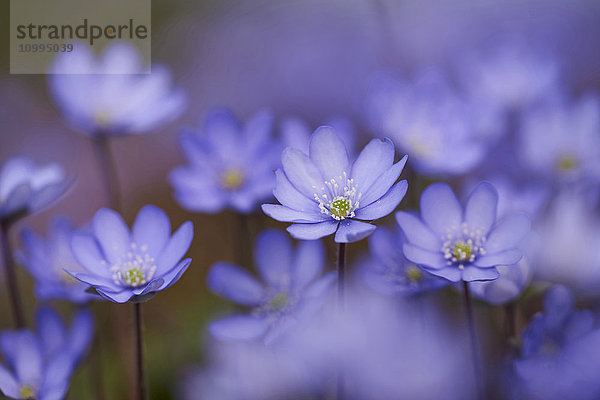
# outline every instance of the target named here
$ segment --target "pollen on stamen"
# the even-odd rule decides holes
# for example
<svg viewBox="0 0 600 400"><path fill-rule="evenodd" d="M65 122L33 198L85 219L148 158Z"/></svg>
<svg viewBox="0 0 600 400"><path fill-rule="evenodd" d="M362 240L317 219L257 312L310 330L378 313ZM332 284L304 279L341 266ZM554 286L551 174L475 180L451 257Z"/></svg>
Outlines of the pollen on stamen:
<svg viewBox="0 0 600 400"><path fill-rule="evenodd" d="M135 242L130 245L131 250L120 257L115 264L111 266L110 270L113 274L113 280L116 284L131 287L138 287L147 283L152 279L156 270L155 259L147 253L147 245L138 246Z"/></svg>
<svg viewBox="0 0 600 400"><path fill-rule="evenodd" d="M355 211L359 206L359 202L362 195L357 189L353 179L349 179L344 171L343 176L339 176L338 180L333 178L324 182L325 186L321 188L321 194L314 193L314 198L317 203L321 213L325 214L336 220L342 220L347 218L351 218L355 216Z"/></svg>

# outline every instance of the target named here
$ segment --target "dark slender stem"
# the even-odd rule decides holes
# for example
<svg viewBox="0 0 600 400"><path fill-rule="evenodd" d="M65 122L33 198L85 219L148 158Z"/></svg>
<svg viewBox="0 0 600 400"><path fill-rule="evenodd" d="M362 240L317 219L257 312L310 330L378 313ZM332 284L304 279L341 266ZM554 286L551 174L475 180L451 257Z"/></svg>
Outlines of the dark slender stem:
<svg viewBox="0 0 600 400"><path fill-rule="evenodd" d="M147 393L144 368L143 349L142 319L141 303L133 303L134 311L136 356L136 380L137 384L136 391L137 395L136 400L146 400Z"/></svg>
<svg viewBox="0 0 600 400"><path fill-rule="evenodd" d="M345 293L345 273L346 243L338 243L338 258L337 262L338 278L337 292L338 296L338 307L340 311L344 311Z"/></svg>
<svg viewBox="0 0 600 400"><path fill-rule="evenodd" d="M234 238L236 258L237 263L247 266L251 264L249 247L250 241L249 216L245 214L234 213L235 224L234 231Z"/></svg>
<svg viewBox="0 0 600 400"><path fill-rule="evenodd" d="M338 309L341 314L344 311L345 301L345 275L346 253L346 243L339 243L338 248L337 269L338 273L337 292ZM345 400L345 379L343 371L343 365L340 364L338 369L337 382L337 400Z"/></svg>
<svg viewBox="0 0 600 400"><path fill-rule="evenodd" d="M7 224L1 223L0 239L2 248L3 261L5 272L8 295L14 321L15 327L20 329L25 327L25 322L21 300L15 268L13 257L9 241L9 230Z"/></svg>
<svg viewBox="0 0 600 400"><path fill-rule="evenodd" d="M108 197L110 207L116 210L120 210L120 193L116 168L114 159L110 145L111 145L109 137L103 134L98 134L93 137L93 142L97 158L103 175L103 179L106 193Z"/></svg>
<svg viewBox="0 0 600 400"><path fill-rule="evenodd" d="M474 372L474 377L477 389L478 397L479 399L483 399L482 378L481 368L479 358L479 350L473 316L471 297L468 282L463 281L464 295L466 313L469 330L471 347L472 361Z"/></svg>

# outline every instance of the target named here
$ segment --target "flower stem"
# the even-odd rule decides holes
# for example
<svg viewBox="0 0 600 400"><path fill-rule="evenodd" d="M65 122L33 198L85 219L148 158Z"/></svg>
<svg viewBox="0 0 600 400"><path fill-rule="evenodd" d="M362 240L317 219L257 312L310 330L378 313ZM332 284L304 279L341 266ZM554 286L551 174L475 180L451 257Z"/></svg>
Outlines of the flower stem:
<svg viewBox="0 0 600 400"><path fill-rule="evenodd" d="M337 261L338 281L337 288L338 304L338 308L341 312L344 310L345 294L345 273L346 243L338 243L338 257Z"/></svg>
<svg viewBox="0 0 600 400"><path fill-rule="evenodd" d="M345 304L345 281L346 247L346 243L338 243L338 249L337 268L338 272L337 293L337 305L340 314L343 313ZM337 376L337 400L345 400L345 380L343 370L343 365L340 363Z"/></svg>
<svg viewBox="0 0 600 400"><path fill-rule="evenodd" d="M136 400L146 400L147 393L144 370L143 347L142 320L141 303L133 303L134 311L135 334L136 350L136 378L137 384L136 393L137 391Z"/></svg>
<svg viewBox="0 0 600 400"><path fill-rule="evenodd" d="M100 170L102 171L106 194L108 197L110 207L115 210L120 210L120 194L118 181L118 177L115 165L114 157L111 150L109 137L102 133L93 136L93 143L97 158L100 165Z"/></svg>
<svg viewBox="0 0 600 400"><path fill-rule="evenodd" d="M463 281L465 307L470 337L472 361L474 372L474 377L476 385L478 398L483 400L482 379L481 368L479 360L479 350L473 316L471 297L468 281Z"/></svg>
<svg viewBox="0 0 600 400"><path fill-rule="evenodd" d="M20 329L25 327L25 322L21 300L13 257L9 241L8 231L9 231L7 223L1 223L0 239L2 248L3 260L10 305L11 306L15 327Z"/></svg>

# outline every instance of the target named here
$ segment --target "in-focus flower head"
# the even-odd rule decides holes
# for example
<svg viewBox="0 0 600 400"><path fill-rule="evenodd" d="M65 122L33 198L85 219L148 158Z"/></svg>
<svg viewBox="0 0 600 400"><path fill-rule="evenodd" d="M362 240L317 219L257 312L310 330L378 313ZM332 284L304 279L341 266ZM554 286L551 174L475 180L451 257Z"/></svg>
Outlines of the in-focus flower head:
<svg viewBox="0 0 600 400"><path fill-rule="evenodd" d="M16 399L57 400L63 399L68 390L70 378L75 368L82 358L90 344L93 334L93 320L91 314L86 311L80 311L76 314L70 327L65 327L58 314L49 308L42 308L38 310L36 318L37 332L27 330L5 331L0 334L0 347L7 365L0 365L0 389L5 396Z"/></svg>
<svg viewBox="0 0 600 400"><path fill-rule="evenodd" d="M566 398L587 399L596 399L600 394L600 384L592 372L600 369L600 331L595 326L594 317L590 311L574 311L575 301L570 291L563 286L555 286L548 291L544 300L544 312L537 314L523 333L523 339L521 356L514 361L513 367L516 377L515 387L518 398L545 399L562 399Z"/></svg>
<svg viewBox="0 0 600 400"><path fill-rule="evenodd" d="M331 127L320 127L312 134L308 155L297 149L289 147L284 150L281 156L283 168L276 171L276 186L273 193L281 205L265 204L261 207L265 213L278 221L293 222L287 229L294 238L305 240L313 240L335 233L335 241L339 243L353 242L365 238L375 230L376 226L362 221L370 221L384 217L396 208L406 193L408 185L406 179L396 183L406 162L406 156L394 165L394 144L388 139L383 140L377 139L371 140L360 153L355 161L351 163L344 143Z"/></svg>
<svg viewBox="0 0 600 400"><path fill-rule="evenodd" d="M453 282L461 281L494 280L499 274L495 267L501 265L511 265L516 263L522 258L522 253L518 246L520 242L530 230L529 218L523 214L513 214L496 221L498 195L492 185L483 181L471 193L464 209L449 186L443 183L435 183L426 188L421 195L420 206L421 218L407 212L396 212L396 219L410 243L404 244L403 249L406 258L433 274L447 279Z"/></svg>
<svg viewBox="0 0 600 400"><path fill-rule="evenodd" d="M39 300L63 299L76 303L83 303L97 297L85 291L89 286L72 277L65 269L73 271L83 272L83 269L76 260L72 252L70 242L74 227L71 221L65 217L55 217L50 224L47 238L42 237L30 229L24 229L21 234L23 249L17 253L17 258L33 277L35 281L35 293Z"/></svg>
<svg viewBox="0 0 600 400"><path fill-rule="evenodd" d="M392 138L398 149L411 157L411 166L420 173L431 175L456 175L468 172L481 162L488 152L490 146L502 131L502 124L496 109L484 102L470 102L460 96L449 84L446 77L436 69L429 69L422 72L411 82L399 80L389 75L376 76L371 86L367 102L367 114L374 131Z"/></svg>
<svg viewBox="0 0 600 400"><path fill-rule="evenodd" d="M300 242L295 251L286 233L276 230L268 230L261 233L257 239L255 249L255 264L265 284L259 282L242 268L232 264L220 262L213 265L208 275L207 282L209 289L215 293L237 303L251 308L250 314L240 314L217 320L210 325L209 330L215 337L222 339L239 339L248 340L262 338L269 344L299 320L320 305L320 301L333 284L334 275L321 276L324 265L324 248L319 241Z"/></svg>
<svg viewBox="0 0 600 400"><path fill-rule="evenodd" d="M561 182L580 182L586 180L596 183L600 182L600 97L596 94L589 94L570 104L563 102L533 109L523 116L519 147L521 163L531 171L534 175Z"/></svg>
<svg viewBox="0 0 600 400"><path fill-rule="evenodd" d="M59 53L52 67L49 83L51 93L68 122L81 131L90 135L109 135L140 134L156 129L180 115L185 106L186 98L182 90L172 88L171 75L168 69L161 65L152 65L145 75L141 56L133 46L125 42L116 42L107 46L100 57L96 57L90 47L82 43L76 43L73 52Z"/></svg>
<svg viewBox="0 0 600 400"><path fill-rule="evenodd" d="M178 167L171 172L169 179L175 191L175 196L180 205L190 211L206 213L217 213L229 206L240 213L248 213L254 210L259 203L270 197L275 184L273 175L273 171L279 163L280 144L272 138L272 116L270 112L264 111L259 112L252 117L242 126L228 109L213 109L208 115L200 130L190 129L183 132L180 141L181 147L188 161L187 165Z"/></svg>
<svg viewBox="0 0 600 400"><path fill-rule="evenodd" d="M21 156L16 156L5 162L0 173L0 221L5 221L34 212L50 204L64 193L68 184L64 171L61 166L55 163L39 166L27 157Z"/></svg>
<svg viewBox="0 0 600 400"><path fill-rule="evenodd" d="M191 262L190 258L182 260L191 243L193 235L193 226L190 221L186 222L172 235L169 218L164 212L155 206L147 205L140 210L130 231L119 214L109 209L100 209L93 218L92 233L75 233L70 243L76 259L85 271L65 270L75 278L91 286L105 299L119 303L124 303L130 300L141 301L154 293L165 289L174 284L183 274Z"/></svg>
<svg viewBox="0 0 600 400"><path fill-rule="evenodd" d="M388 295L409 295L437 289L448 284L446 280L437 277L423 270L404 256L402 249L403 244L407 242L406 237L400 229L393 231L380 227L369 239L370 257L361 263L360 275L367 285L377 292Z"/></svg>

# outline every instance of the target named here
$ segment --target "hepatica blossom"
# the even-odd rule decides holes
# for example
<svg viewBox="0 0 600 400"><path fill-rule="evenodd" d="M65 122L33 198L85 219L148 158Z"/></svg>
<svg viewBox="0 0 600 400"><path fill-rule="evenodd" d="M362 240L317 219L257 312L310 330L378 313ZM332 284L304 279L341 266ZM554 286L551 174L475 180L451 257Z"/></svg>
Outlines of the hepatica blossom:
<svg viewBox="0 0 600 400"><path fill-rule="evenodd" d="M58 400L63 399L67 392L71 375L90 344L93 334L93 321L90 313L86 311L81 311L76 314L70 327L65 327L57 313L47 307L38 310L36 320L37 332L25 330L5 331L0 334L0 347L7 365L0 365L0 389L5 396L16 399Z"/></svg>
<svg viewBox="0 0 600 400"><path fill-rule="evenodd" d="M334 275L330 274L321 277L324 264L324 248L319 241L301 242L294 251L289 239L284 233L276 230L267 230L260 234L256 242L255 253L255 264L264 283L260 283L250 274L240 267L232 264L220 262L211 267L207 280L208 286L211 291L239 304L250 307L250 313L231 316L213 322L209 328L210 332L215 336L222 339L254 339L262 337L267 344L275 339L291 325L312 311L327 290L333 286Z"/></svg>
<svg viewBox="0 0 600 400"><path fill-rule="evenodd" d="M307 123L299 118L292 117L288 117L283 119L280 125L280 132L282 140L285 146L293 147L302 151L306 154L309 154L309 144L312 131ZM333 117L326 121L325 125L333 128L344 143L350 156L354 156L356 147L357 135L356 129L350 121L343 117Z"/></svg>
<svg viewBox="0 0 600 400"><path fill-rule="evenodd" d="M134 301L141 300L141 296L149 295L167 288L175 283L183 274L191 262L190 258L181 260L189 248L193 235L193 227L191 222L185 222L172 236L169 218L163 211L153 206L145 206L139 211L131 232L117 212L107 209L100 209L93 218L92 233L77 233L73 235L71 246L76 259L85 271L65 270L71 275L82 282L91 286L105 299L122 304L133 298Z"/></svg>
<svg viewBox="0 0 600 400"><path fill-rule="evenodd" d="M406 162L406 156L394 165L394 146L390 140L373 139L360 153L354 163L350 162L345 144L331 127L321 127L314 132L311 138L308 155L297 149L288 147L283 152L281 158L283 169L276 170L276 186L273 193L281 205L265 204L261 207L267 215L279 221L295 223L286 229L297 239L313 240L335 233L335 242L342 243L357 241L371 234L376 229L375 225L365 222L384 217L396 208L406 193L408 185L405 180L396 183Z"/></svg>
<svg viewBox="0 0 600 400"><path fill-rule="evenodd" d="M525 115L520 133L520 154L522 163L537 175L563 182L589 180L595 183L600 182L600 99L597 94L589 94L571 104L555 104L533 110Z"/></svg>
<svg viewBox="0 0 600 400"><path fill-rule="evenodd" d="M435 183L424 190L420 200L421 218L407 212L400 211L396 213L397 220L409 242L402 247L406 258L422 267L428 272L454 282L462 281L494 280L499 274L495 267L501 265L511 265L516 263L523 257L518 245L529 231L530 227L529 218L523 214L513 214L496 221L497 193L491 184L483 182L474 189L466 203L464 210L452 190L447 184Z"/></svg>
<svg viewBox="0 0 600 400"><path fill-rule="evenodd" d="M437 289L447 284L446 280L437 277L423 270L405 257L402 251L402 245L408 241L400 229L393 231L380 227L369 239L369 258L362 263L361 276L370 288L378 292L388 295L409 295Z"/></svg>
<svg viewBox="0 0 600 400"><path fill-rule="evenodd" d="M0 172L0 221L8 220L22 213L30 213L38 210L48 205L59 197L65 190L68 183L65 178L65 174L61 166L55 163L39 166L27 157L17 156L7 160Z"/></svg>
<svg viewBox="0 0 600 400"><path fill-rule="evenodd" d="M143 65L141 56L133 46L125 42L116 42L107 46L99 58L95 57L93 51L89 46L78 43L72 52L59 54L52 67L49 83L51 93L68 122L80 130L91 135L106 135L139 134L155 129L179 116L185 105L186 99L182 90L173 88L171 82L171 75L168 69L161 65L152 65L151 70Z"/></svg>
<svg viewBox="0 0 600 400"><path fill-rule="evenodd" d="M368 116L375 132L391 137L398 149L411 157L411 166L420 173L431 175L455 175L467 173L480 163L487 154L490 146L502 131L502 122L496 109L483 101L471 102L459 95L450 85L447 78L436 69L423 70L413 81L402 81L386 75L378 76L372 83L366 106Z"/></svg>
<svg viewBox="0 0 600 400"><path fill-rule="evenodd" d="M273 171L279 163L280 144L271 138L272 126L272 115L265 111L256 113L243 127L227 109L215 109L210 112L200 130L188 129L182 133L180 141L181 147L188 161L187 165L178 167L170 173L169 180L174 188L177 201L187 210L206 213L217 213L229 206L240 213L248 213L254 210L259 202L270 197L274 184Z"/></svg>
<svg viewBox="0 0 600 400"><path fill-rule="evenodd" d="M48 234L45 239L30 229L23 230L21 236L23 246L22 251L17 253L17 258L33 277L35 281L35 294L40 300L63 299L78 303L82 303L96 297L85 291L89 286L72 277L65 269L73 271L85 272L76 260L71 249L70 242L74 229L72 222L65 217L55 217L50 224Z"/></svg>

